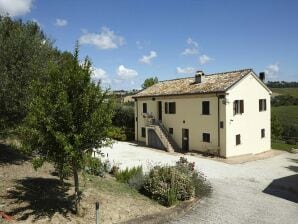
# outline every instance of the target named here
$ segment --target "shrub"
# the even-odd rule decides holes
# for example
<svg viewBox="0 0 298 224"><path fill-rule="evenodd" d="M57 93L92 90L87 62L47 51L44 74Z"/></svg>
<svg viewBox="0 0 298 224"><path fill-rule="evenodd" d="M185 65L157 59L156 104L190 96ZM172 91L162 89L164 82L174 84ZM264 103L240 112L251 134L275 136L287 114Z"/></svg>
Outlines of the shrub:
<svg viewBox="0 0 298 224"><path fill-rule="evenodd" d="M99 158L95 157L93 157L90 155L89 155L85 157L85 172L89 174L97 176L104 177L104 175L107 170L107 165L104 164L106 163L102 163L102 162Z"/></svg>
<svg viewBox="0 0 298 224"><path fill-rule="evenodd" d="M196 164L188 162L186 158L180 158L180 159L175 166L155 166L149 173L146 177L143 188L144 189L144 193L161 204L166 206L170 206L174 204L178 201L188 200L196 196L200 197L208 195L211 191L211 186L207 183L205 178L202 173L197 172L194 168Z"/></svg>
<svg viewBox="0 0 298 224"><path fill-rule="evenodd" d="M115 175L117 181L124 183L126 183L133 187L137 189L142 187L142 181L141 181L143 177L143 171L142 166L132 167L131 169L127 168L125 170L116 172Z"/></svg>
<svg viewBox="0 0 298 224"><path fill-rule="evenodd" d="M108 137L113 139L121 141L125 141L126 140L126 136L124 128L116 127L112 127L108 132Z"/></svg>
<svg viewBox="0 0 298 224"><path fill-rule="evenodd" d="M144 185L145 177L143 173L144 172L139 172L137 173L128 179L128 185L133 188L137 190L137 191L141 191L142 190Z"/></svg>

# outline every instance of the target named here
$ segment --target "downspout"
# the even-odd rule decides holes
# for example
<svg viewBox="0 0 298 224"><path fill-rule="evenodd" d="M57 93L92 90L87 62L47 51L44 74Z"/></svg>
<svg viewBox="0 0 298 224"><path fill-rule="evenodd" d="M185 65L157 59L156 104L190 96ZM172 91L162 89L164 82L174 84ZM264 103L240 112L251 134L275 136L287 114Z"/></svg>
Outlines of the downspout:
<svg viewBox="0 0 298 224"><path fill-rule="evenodd" d="M218 101L218 126L217 124L218 128L218 145L220 151L220 99L219 95L217 95ZM219 153L220 155L220 152Z"/></svg>
<svg viewBox="0 0 298 224"><path fill-rule="evenodd" d="M137 125L137 130L136 131L137 137L136 141L138 141L138 103L137 98L135 98L136 112L136 119L135 117L136 121L135 121Z"/></svg>

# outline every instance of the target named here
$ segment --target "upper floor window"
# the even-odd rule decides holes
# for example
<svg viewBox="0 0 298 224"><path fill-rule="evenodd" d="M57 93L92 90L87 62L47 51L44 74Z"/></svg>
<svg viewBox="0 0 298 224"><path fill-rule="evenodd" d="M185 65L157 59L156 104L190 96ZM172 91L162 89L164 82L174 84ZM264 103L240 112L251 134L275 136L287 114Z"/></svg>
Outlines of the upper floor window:
<svg viewBox="0 0 298 224"><path fill-rule="evenodd" d="M143 113L147 113L147 103L143 103Z"/></svg>
<svg viewBox="0 0 298 224"><path fill-rule="evenodd" d="M176 103L174 102L165 102L165 113L168 114L175 114L176 112Z"/></svg>
<svg viewBox="0 0 298 224"><path fill-rule="evenodd" d="M210 102L208 101L203 101L202 104L202 114L205 115L209 115L210 113Z"/></svg>
<svg viewBox="0 0 298 224"><path fill-rule="evenodd" d="M239 114L245 113L244 112L244 100L235 100L233 104L233 111L234 115Z"/></svg>
<svg viewBox="0 0 298 224"><path fill-rule="evenodd" d="M203 142L206 142L210 143L210 133L203 133Z"/></svg>
<svg viewBox="0 0 298 224"><path fill-rule="evenodd" d="M259 111L266 111L266 99L259 99Z"/></svg>

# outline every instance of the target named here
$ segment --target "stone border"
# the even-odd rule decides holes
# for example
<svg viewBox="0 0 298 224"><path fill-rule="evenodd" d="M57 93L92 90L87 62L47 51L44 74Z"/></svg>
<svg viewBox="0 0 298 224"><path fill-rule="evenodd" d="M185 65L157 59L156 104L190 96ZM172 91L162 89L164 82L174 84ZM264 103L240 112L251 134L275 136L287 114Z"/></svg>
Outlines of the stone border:
<svg viewBox="0 0 298 224"><path fill-rule="evenodd" d="M179 203L179 204L174 207L170 208L167 210L163 212L156 213L135 218L122 222L118 223L121 224L159 224L168 222L172 220L183 216L189 211L197 204L201 201L197 198L189 201Z"/></svg>

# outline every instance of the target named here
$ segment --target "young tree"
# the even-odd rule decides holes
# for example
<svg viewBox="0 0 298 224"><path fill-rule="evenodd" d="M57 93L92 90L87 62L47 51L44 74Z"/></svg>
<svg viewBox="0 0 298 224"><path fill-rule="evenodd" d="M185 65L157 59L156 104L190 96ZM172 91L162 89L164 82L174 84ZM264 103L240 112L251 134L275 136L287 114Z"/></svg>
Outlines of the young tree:
<svg viewBox="0 0 298 224"><path fill-rule="evenodd" d="M271 130L272 138L275 139L280 139L283 131L283 128L277 116L276 115L272 115L271 120Z"/></svg>
<svg viewBox="0 0 298 224"><path fill-rule="evenodd" d="M149 87L153 85L158 82L158 78L156 77L149 77L151 78L147 78L142 85L143 90L144 89Z"/></svg>
<svg viewBox="0 0 298 224"><path fill-rule="evenodd" d="M57 167L70 166L74 177L75 195L75 211L79 214L79 203L80 197L78 172L84 165L84 157L89 154L95 149L111 143L107 138L107 131L110 127L113 114L113 108L114 102L107 97L107 91L102 91L99 85L91 82L91 62L87 59L81 64L79 63L77 46L73 55L69 53L62 53L60 62L57 64L52 63L49 68L49 77L45 86L42 82L35 82L32 86L34 97L29 105L28 114L21 129L21 137L24 148L28 151L33 153L39 157L41 161L50 161Z"/></svg>
<svg viewBox="0 0 298 224"><path fill-rule="evenodd" d="M14 128L23 120L26 115L26 105L31 96L29 89L29 86L32 80L37 79L41 79L48 62L54 56L55 52L50 41L46 37L37 24L33 22L28 22L24 23L20 20L13 20L9 17L5 16L4 17L0 16L0 97L0 134L7 134L8 131Z"/></svg>

